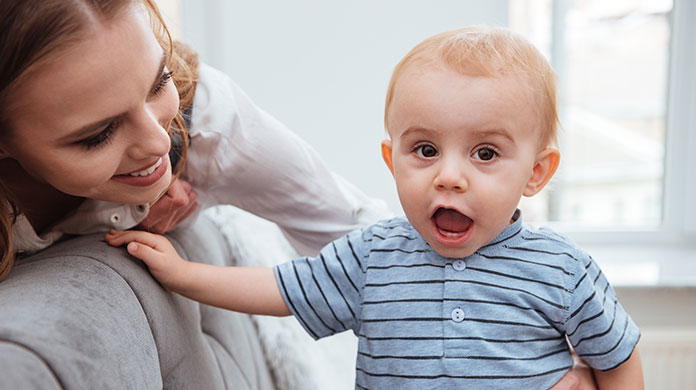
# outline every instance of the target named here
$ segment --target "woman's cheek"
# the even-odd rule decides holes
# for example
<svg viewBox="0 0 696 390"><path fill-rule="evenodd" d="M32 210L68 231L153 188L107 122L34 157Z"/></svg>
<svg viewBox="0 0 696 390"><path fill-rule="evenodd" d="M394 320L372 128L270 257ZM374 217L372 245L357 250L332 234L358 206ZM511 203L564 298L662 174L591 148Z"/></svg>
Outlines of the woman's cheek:
<svg viewBox="0 0 696 390"><path fill-rule="evenodd" d="M110 180L117 172L118 166L112 162L121 160L116 160L112 157L106 157L98 159L90 159L80 164L75 164L58 171L56 175L59 181L63 181L76 191L83 193L87 193L91 190L102 185Z"/></svg>

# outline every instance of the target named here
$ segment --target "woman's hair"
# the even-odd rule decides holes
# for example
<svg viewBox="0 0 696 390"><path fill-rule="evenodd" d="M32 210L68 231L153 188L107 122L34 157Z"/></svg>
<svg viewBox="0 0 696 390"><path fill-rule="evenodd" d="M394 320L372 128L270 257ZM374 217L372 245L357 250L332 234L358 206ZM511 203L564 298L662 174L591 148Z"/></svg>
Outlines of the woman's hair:
<svg viewBox="0 0 696 390"><path fill-rule="evenodd" d="M143 6L148 12L154 33L162 47L169 52L169 60L167 64L180 98L179 112L174 120L176 130L183 140L182 157L174 178L180 174L184 164L188 142L185 124L181 113L192 104L197 79L198 65L198 55L187 46L173 41L154 0L1 0L0 5L0 137L7 136L10 129L7 109L10 97L30 76L32 70L51 56L83 39L90 23L106 21L112 19L131 6ZM12 244L12 229L17 217L22 211L0 175L0 281L4 278L11 269L16 259Z"/></svg>
<svg viewBox="0 0 696 390"><path fill-rule="evenodd" d="M538 50L523 37L506 29L480 25L476 25L444 32L426 39L413 48L395 67L388 88L385 109L385 127L388 131L388 121L396 87L400 79L413 67L435 69L443 67L461 74L474 77L516 77L530 89L540 116L540 144L545 146L556 143L557 137L558 119L556 89L556 75L548 62Z"/></svg>

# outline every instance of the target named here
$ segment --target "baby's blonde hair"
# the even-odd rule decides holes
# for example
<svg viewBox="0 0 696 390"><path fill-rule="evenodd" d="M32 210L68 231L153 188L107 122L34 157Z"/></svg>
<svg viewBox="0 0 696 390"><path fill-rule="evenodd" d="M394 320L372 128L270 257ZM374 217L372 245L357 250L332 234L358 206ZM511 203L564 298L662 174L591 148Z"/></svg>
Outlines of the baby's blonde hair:
<svg viewBox="0 0 696 390"><path fill-rule="evenodd" d="M539 135L541 147L557 143L558 116L556 90L556 75L549 63L537 49L522 36L504 28L476 25L444 32L426 39L414 47L395 67L388 88L385 109L385 127L388 131L388 124L390 109L398 82L409 69L415 66L422 67L431 67L444 66L463 75L477 77L492 77L511 76L516 77L529 88L535 100L534 104L539 109L540 129Z"/></svg>

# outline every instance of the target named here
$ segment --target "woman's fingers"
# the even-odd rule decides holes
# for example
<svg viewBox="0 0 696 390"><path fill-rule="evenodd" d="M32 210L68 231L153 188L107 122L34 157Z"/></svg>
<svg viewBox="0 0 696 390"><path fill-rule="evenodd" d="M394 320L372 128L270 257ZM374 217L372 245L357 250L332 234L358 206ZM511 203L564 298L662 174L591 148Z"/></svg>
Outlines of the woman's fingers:
<svg viewBox="0 0 696 390"><path fill-rule="evenodd" d="M177 180L180 184L177 189L176 194L183 198L188 196L193 190L193 188L191 184L187 181L183 179L179 178Z"/></svg>
<svg viewBox="0 0 696 390"><path fill-rule="evenodd" d="M147 216L139 225L143 229L152 232L160 234L171 231L177 227L180 223L193 213L198 205L196 201L198 197L191 184L182 179L177 179L170 187L164 196L151 206Z"/></svg>
<svg viewBox="0 0 696 390"><path fill-rule="evenodd" d="M185 206L173 211L166 217L162 219L157 223L147 229L148 231L161 234L173 230L183 221L199 208L196 200L198 196L193 190L187 195L189 200Z"/></svg>
<svg viewBox="0 0 696 390"><path fill-rule="evenodd" d="M177 214L171 223L171 228L175 227L184 220L189 217L192 213L196 211L198 207L198 203L196 201L198 195L194 192L190 193L193 195L190 202L187 207Z"/></svg>
<svg viewBox="0 0 696 390"><path fill-rule="evenodd" d="M170 198L171 202L169 206L171 210L175 210L187 206L189 202L189 194L192 188L189 183L183 180L177 179L170 187L165 196Z"/></svg>
<svg viewBox="0 0 696 390"><path fill-rule="evenodd" d="M597 388L591 369L588 366L581 362L581 364L576 363L550 390L593 390Z"/></svg>
<svg viewBox="0 0 696 390"><path fill-rule="evenodd" d="M579 390L580 380L575 372L569 371L562 377L560 381L555 384L550 390Z"/></svg>

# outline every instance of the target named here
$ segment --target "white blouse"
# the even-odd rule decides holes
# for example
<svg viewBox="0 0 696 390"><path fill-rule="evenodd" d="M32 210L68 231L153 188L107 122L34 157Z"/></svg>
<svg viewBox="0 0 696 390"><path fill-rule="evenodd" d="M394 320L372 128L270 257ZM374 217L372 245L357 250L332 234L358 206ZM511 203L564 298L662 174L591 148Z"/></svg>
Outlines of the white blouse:
<svg viewBox="0 0 696 390"><path fill-rule="evenodd" d="M344 179L330 171L315 150L275 119L255 105L243 91L226 75L202 63L193 106L189 146L186 163L181 177L191 183L198 195L199 210L228 203L276 223L300 255L314 255L328 242L350 231L391 215L385 202L368 197ZM30 253L48 247L65 234L85 234L134 227L146 217L149 209L148 205L131 205L87 199L70 215L41 236L37 235L25 217L20 215L13 228L13 240L16 250Z"/></svg>

